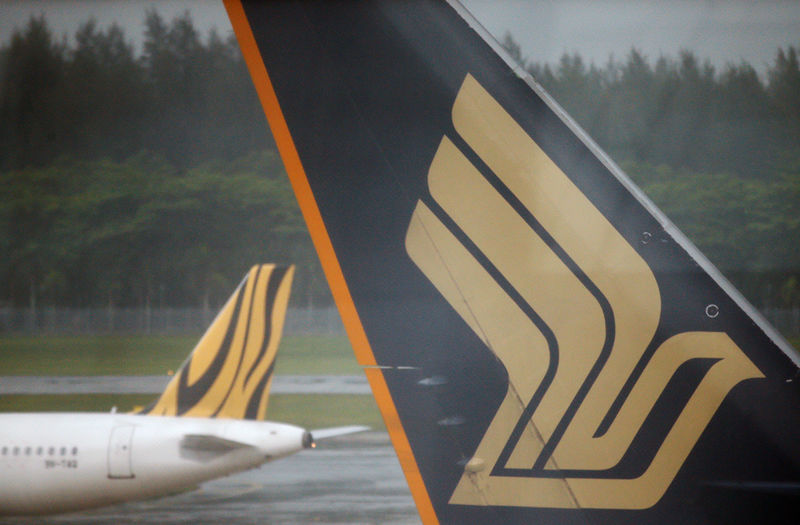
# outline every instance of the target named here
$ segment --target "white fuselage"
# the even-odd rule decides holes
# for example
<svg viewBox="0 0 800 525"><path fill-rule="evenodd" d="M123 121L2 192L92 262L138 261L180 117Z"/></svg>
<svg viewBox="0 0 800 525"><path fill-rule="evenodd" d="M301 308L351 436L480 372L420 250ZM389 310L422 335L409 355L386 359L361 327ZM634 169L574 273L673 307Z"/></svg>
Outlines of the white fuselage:
<svg viewBox="0 0 800 525"><path fill-rule="evenodd" d="M0 414L0 515L37 514L71 511L126 501L166 495L191 488L204 481L259 466L265 462L297 452L309 444L310 439L304 429L290 425L272 422L112 414L62 413L58 414Z"/></svg>

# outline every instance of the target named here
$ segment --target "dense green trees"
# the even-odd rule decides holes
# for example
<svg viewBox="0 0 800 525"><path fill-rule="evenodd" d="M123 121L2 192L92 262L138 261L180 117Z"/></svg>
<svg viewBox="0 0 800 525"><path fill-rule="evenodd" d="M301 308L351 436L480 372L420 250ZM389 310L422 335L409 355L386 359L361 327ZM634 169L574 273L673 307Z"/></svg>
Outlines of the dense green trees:
<svg viewBox="0 0 800 525"><path fill-rule="evenodd" d="M146 15L143 51L138 57L120 27L99 28L92 19L79 27L72 46L56 42L43 18L32 18L0 52L0 305L138 306L218 304L227 297L249 264L273 261L299 265L293 298L297 304L330 300L300 214L270 137L236 41L211 32L205 39L197 33L187 13L167 23L153 10Z"/></svg>
<svg viewBox="0 0 800 525"><path fill-rule="evenodd" d="M188 14L166 21L153 10L146 15L143 48L138 56L119 27L100 28L90 20L77 31L73 44L56 41L43 18L32 18L0 51L0 305L128 306L213 304L223 300L249 264L269 260L298 263L294 304L330 302L320 269L268 132L236 42L214 33L199 36ZM609 61L603 68L585 64L579 55L566 55L555 65L527 64L528 69L605 150L609 152L682 230L758 305L800 306L800 73L796 49L780 50L763 79L747 64L732 65L719 72L687 51L676 59L659 58L654 64L633 49L624 62ZM505 45L522 60L520 47L507 35Z"/></svg>
<svg viewBox="0 0 800 525"><path fill-rule="evenodd" d="M216 159L233 159L268 146L269 138L264 121L257 118L261 111L235 38L222 39L214 31L204 39L196 32L188 13L167 23L153 10L146 17L142 55L137 57L120 27L99 28L91 19L76 31L74 47L56 42L43 18L32 18L23 30L15 33L0 55L0 171L46 165L63 154L82 159L110 158L119 161L143 150L162 157L178 168L185 168Z"/></svg>
<svg viewBox="0 0 800 525"><path fill-rule="evenodd" d="M4 256L0 260L3 298L15 304L102 305L216 304L225 299L248 266L256 262L299 263L299 278L294 290L297 304L309 298L310 271L319 273L302 220L278 158L273 151L261 151L233 161L214 161L186 170L177 170L162 158L143 153L120 162L110 160L78 161L61 158L45 167L4 172L0 189L0 236ZM318 279L315 294L325 294Z"/></svg>
<svg viewBox="0 0 800 525"><path fill-rule="evenodd" d="M775 63L768 71L768 82L763 81L749 64L728 65L720 74L709 63L702 63L689 51L682 52L677 60L661 57L653 65L634 48L623 63L611 61L601 68L594 65L587 66L578 55L564 55L557 66L530 64L526 67L533 75L613 158L665 165L702 172L730 172L749 177L767 178L784 168L787 157L795 157L800 138L800 73L795 49L791 46L788 51L778 50Z"/></svg>

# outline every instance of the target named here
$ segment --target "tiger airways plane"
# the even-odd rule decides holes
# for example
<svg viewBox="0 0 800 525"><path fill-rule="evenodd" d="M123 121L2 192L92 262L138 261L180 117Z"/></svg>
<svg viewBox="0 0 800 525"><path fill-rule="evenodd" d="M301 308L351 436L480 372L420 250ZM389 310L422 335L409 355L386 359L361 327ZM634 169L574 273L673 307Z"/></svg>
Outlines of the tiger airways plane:
<svg viewBox="0 0 800 525"><path fill-rule="evenodd" d="M800 488L800 406L797 353L529 75L501 47L457 1L271 2L226 0L227 10L358 360L363 365L424 523L703 524L796 522Z"/></svg>
<svg viewBox="0 0 800 525"><path fill-rule="evenodd" d="M287 307L294 267L262 265L252 268L157 401L137 414L97 413L0 413L0 515L46 514L78 510L172 494L194 488L202 482L252 468L314 446L314 434L290 424L264 421L275 360ZM367 429L354 426L320 430L319 439Z"/></svg>

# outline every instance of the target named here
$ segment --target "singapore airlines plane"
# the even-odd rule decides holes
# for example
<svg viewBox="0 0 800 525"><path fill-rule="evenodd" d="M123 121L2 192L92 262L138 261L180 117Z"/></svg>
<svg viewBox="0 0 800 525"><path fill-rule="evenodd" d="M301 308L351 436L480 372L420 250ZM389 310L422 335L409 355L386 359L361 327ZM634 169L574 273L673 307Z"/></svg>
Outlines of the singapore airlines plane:
<svg viewBox="0 0 800 525"><path fill-rule="evenodd" d="M800 488L800 356L519 65L515 63L456 0L329 2L227 0L225 5L359 362L363 365L424 523L470 523L659 524L796 523Z"/></svg>
<svg viewBox="0 0 800 525"><path fill-rule="evenodd" d="M273 369L286 311L294 267L253 266L159 399L151 406L136 414L98 413L0 414L0 515L40 514L73 511L127 501L162 496L190 489L207 480L242 471L314 446L314 438L324 438L367 429L355 426L326 429L313 433L289 424L264 421Z"/></svg>

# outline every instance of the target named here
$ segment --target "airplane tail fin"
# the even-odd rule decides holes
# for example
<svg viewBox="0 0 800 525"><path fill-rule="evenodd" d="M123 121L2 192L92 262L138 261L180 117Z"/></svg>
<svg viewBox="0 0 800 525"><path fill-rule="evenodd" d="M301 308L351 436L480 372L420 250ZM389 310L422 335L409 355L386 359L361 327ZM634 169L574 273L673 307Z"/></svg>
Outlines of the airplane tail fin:
<svg viewBox="0 0 800 525"><path fill-rule="evenodd" d="M156 402L140 413L154 415L226 418L260 420L265 418L274 365L287 308L294 268L269 264L253 266Z"/></svg>
<svg viewBox="0 0 800 525"><path fill-rule="evenodd" d="M797 388L798 355L519 65L515 65L457 1L271 2L225 0L229 15L359 363L363 366L424 523L701 523L770 522L765 510L793 515L800 489L800 399Z"/></svg>

